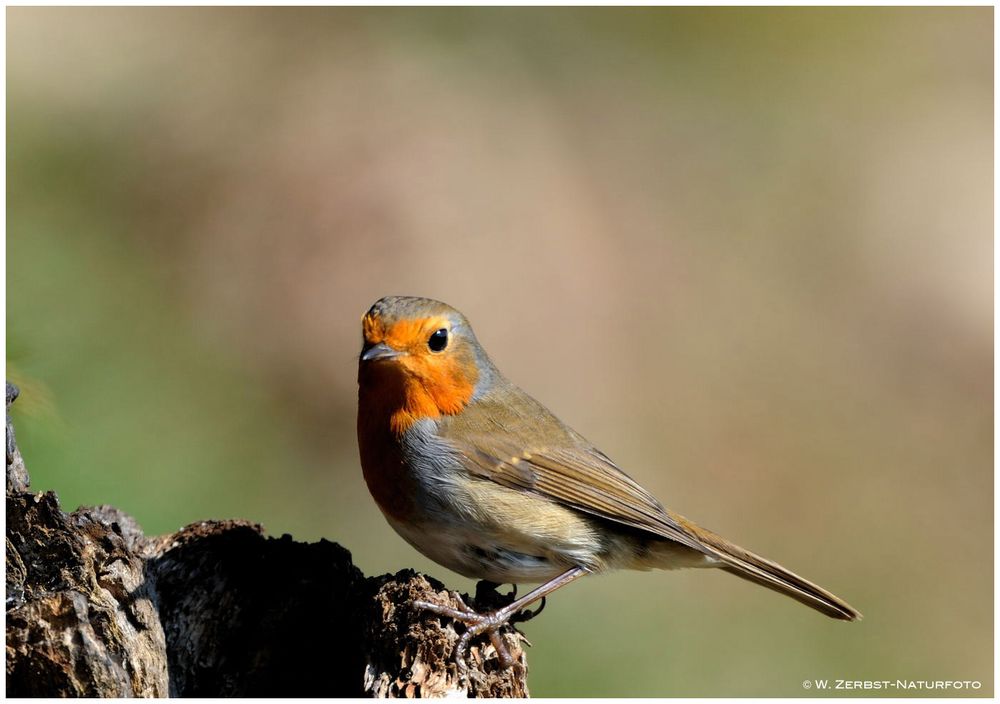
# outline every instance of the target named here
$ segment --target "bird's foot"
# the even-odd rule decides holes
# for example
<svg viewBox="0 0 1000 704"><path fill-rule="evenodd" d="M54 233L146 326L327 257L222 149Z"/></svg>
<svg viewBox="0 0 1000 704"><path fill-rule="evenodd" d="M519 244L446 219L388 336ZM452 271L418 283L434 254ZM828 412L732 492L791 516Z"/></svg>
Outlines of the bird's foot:
<svg viewBox="0 0 1000 704"><path fill-rule="evenodd" d="M474 638L484 634L488 636L497 654L502 668L510 668L514 663L514 659L500 633L503 626L514 621L518 608L512 608L513 604L497 609L480 613L467 606L461 596L456 593L455 597L461 605L461 609L422 600L413 601L413 607L447 617L464 624L466 628L455 648L454 655L460 674L464 676L468 675L468 667L465 658L469 645Z"/></svg>
<svg viewBox="0 0 1000 704"><path fill-rule="evenodd" d="M498 590L501 584L481 579L476 585L474 601L477 608L498 608L507 606L515 601L517 597L517 585L512 583L510 592L502 595ZM526 608L519 610L510 617L509 622L512 625L529 621L539 614L544 608L547 600L543 596L539 607L533 611Z"/></svg>
<svg viewBox="0 0 1000 704"><path fill-rule="evenodd" d="M584 566L574 566L525 595L500 608L481 613L469 608L458 594L454 595L462 608L456 608L427 601L419 600L412 602L415 608L422 609L466 624L466 629L460 638L455 650L455 658L460 672L464 677L468 672L468 667L465 661L465 654L471 640L481 634L488 634L503 667L508 668L514 664L514 660L500 635L500 630L504 625L529 619L540 613L544 605L535 611L514 618L516 614L537 601L544 600L547 595L590 572ZM495 587L486 584L486 590L492 589L495 593Z"/></svg>

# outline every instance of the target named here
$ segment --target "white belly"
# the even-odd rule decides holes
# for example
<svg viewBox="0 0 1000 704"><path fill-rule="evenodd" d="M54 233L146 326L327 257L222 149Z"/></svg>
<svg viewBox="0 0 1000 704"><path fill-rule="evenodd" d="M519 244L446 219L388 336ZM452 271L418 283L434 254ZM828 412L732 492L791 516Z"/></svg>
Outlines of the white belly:
<svg viewBox="0 0 1000 704"><path fill-rule="evenodd" d="M388 522L399 535L425 556L437 563L464 576L474 579L483 579L500 584L545 582L557 576L577 564L566 556L552 554L540 549L537 554L530 554L517 550L492 536L479 531L469 531L453 526L445 527L440 525L417 528L409 524L402 524L386 516Z"/></svg>

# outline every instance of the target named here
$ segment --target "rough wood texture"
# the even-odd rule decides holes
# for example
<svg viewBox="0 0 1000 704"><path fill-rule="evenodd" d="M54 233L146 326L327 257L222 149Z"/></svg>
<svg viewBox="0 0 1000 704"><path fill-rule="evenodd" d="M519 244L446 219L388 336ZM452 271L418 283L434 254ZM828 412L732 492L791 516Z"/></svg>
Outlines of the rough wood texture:
<svg viewBox="0 0 1000 704"><path fill-rule="evenodd" d="M243 521L204 521L171 535L147 538L132 518L110 506L82 508L68 515L62 512L54 492L32 494L7 414L7 695L12 696L361 696L416 697L459 695L498 697L528 696L523 638L509 626L503 635L517 662L513 668L502 669L489 639L475 642L469 653L470 676L462 681L450 656L460 634L448 619L414 611L409 605L415 598L457 603L439 582L409 570L376 578L366 577L353 565L348 550L327 541L309 544L265 536L261 526ZM17 389L7 384L7 408L16 397Z"/></svg>

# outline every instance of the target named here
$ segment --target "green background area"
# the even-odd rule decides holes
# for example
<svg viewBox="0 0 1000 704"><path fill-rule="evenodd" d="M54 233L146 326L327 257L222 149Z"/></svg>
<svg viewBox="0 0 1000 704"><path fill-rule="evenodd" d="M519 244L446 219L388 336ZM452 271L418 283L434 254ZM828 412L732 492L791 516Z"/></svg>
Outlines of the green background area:
<svg viewBox="0 0 1000 704"><path fill-rule="evenodd" d="M367 575L414 567L465 590L472 585L419 556L390 530L368 495L358 464L354 425L360 316L382 294L435 296L463 310L499 366L674 509L826 586L866 614L862 623L839 623L719 572L619 573L585 579L552 597L543 616L528 624L531 693L541 696L806 696L805 679L981 680L983 696L993 692L992 9L164 9L10 8L8 14L7 374L23 388L13 416L34 489L57 491L66 509L107 502L128 511L153 535L205 518L246 518L305 541L325 537L347 546Z"/></svg>

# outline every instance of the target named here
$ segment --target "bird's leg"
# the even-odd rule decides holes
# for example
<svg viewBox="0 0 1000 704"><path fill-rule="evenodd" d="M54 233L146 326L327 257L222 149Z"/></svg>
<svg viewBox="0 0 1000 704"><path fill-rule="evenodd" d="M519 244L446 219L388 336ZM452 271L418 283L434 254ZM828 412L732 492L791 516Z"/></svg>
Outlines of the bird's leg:
<svg viewBox="0 0 1000 704"><path fill-rule="evenodd" d="M548 598L543 596L539 607L533 611L525 609L511 616L509 621L511 624L524 623L534 618L544 610Z"/></svg>
<svg viewBox="0 0 1000 704"><path fill-rule="evenodd" d="M513 663L513 659L498 632L515 614L563 586L588 573L587 569L580 567L574 567L551 580L541 585L524 596L501 608L489 612L481 613L472 610L458 597L463 608L459 609L421 600L414 601L412 606L464 623L467 629L460 638L454 653L460 673L466 675L468 668L465 659L465 653L472 639L484 633L488 634L496 650L503 667L510 667Z"/></svg>
<svg viewBox="0 0 1000 704"><path fill-rule="evenodd" d="M506 606L515 600L517 596L517 587L516 583L511 583L511 591L507 594L502 594L497 591L501 584L485 580L481 580L476 584L475 603L477 610L484 607L501 606ZM542 611L546 604L546 597L542 597L540 605L535 611L524 609L512 615L509 621L510 625L524 623L532 619Z"/></svg>

